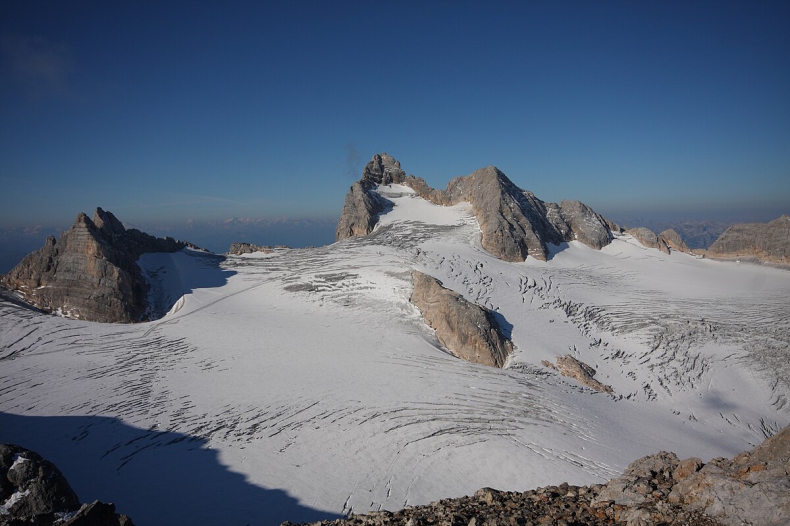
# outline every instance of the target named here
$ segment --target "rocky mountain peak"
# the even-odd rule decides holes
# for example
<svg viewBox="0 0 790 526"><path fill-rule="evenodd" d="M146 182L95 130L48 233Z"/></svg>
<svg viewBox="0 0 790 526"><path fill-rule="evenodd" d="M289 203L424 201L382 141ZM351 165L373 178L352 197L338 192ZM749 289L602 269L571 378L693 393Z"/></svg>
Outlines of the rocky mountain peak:
<svg viewBox="0 0 790 526"><path fill-rule="evenodd" d="M399 162L387 154L380 154L373 157L364 170L361 181L352 186L347 196L336 234L337 240L369 234L387 205L375 190L375 184L403 184L412 188L421 197L441 206L451 206L461 202L469 202L481 227L482 245L491 254L506 261L523 261L529 256L545 261L548 255L547 243L559 244L565 241L577 240L597 250L608 244L612 236L609 222L579 201L563 201L561 205L543 202L530 192L520 189L502 172L493 165L476 170L469 175L455 178L449 182L445 190L432 189L423 179L410 175L405 176Z"/></svg>
<svg viewBox="0 0 790 526"><path fill-rule="evenodd" d="M401 168L400 162L395 159L386 153L382 153L374 155L364 168L361 180L369 184L400 184L404 179L406 175Z"/></svg>
<svg viewBox="0 0 790 526"><path fill-rule="evenodd" d="M174 252L193 245L170 238L157 238L134 229L126 229L112 213L97 208L92 221L85 213L78 214L72 227L58 238L49 237L42 248L28 255L2 279L3 285L21 294L27 302L40 309L90 321L130 323L140 321L147 308L148 286L136 261L145 252Z"/></svg>
<svg viewBox="0 0 790 526"><path fill-rule="evenodd" d="M112 213L104 211L101 207L97 207L94 213L93 220L93 224L108 238L113 239L125 234L126 230L122 224Z"/></svg>

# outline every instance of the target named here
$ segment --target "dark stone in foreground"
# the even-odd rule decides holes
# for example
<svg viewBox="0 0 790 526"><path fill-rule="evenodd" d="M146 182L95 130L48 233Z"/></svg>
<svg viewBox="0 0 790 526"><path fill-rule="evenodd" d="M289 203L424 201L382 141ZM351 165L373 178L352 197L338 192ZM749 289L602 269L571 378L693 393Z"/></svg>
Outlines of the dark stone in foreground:
<svg viewBox="0 0 790 526"><path fill-rule="evenodd" d="M53 525L70 526L133 526L132 521L127 516L115 514L115 506L97 501L80 506L78 498L63 475L56 466L36 453L15 445L0 444L0 526L49 526Z"/></svg>

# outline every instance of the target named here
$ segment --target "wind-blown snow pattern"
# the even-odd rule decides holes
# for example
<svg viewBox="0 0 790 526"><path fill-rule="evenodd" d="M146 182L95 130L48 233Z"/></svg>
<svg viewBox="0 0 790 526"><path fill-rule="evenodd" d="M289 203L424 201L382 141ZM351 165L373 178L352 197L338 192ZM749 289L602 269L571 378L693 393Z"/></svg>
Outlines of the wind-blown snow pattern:
<svg viewBox="0 0 790 526"><path fill-rule="evenodd" d="M746 450L789 421L790 272L773 268L707 260L645 248L626 234L598 252L575 241L553 249L548 262L506 263L481 249L479 228L468 204L441 208L417 197L411 189L395 185L378 189L392 203L370 235L319 248L222 257L189 250L140 258L153 287L151 302L165 317L139 325L98 324L46 315L0 301L0 440L35 450L59 466L83 501L109 500L140 524L279 524L282 520L305 521L382 508L393 509L471 493L483 486L517 491L565 481L577 484L599 483L618 474L635 458L662 450L709 459ZM430 274L467 299L492 309L517 348L504 370L463 362L443 350L410 301L412 268ZM597 369L596 379L614 388L613 394L595 392L541 365L568 353Z"/></svg>

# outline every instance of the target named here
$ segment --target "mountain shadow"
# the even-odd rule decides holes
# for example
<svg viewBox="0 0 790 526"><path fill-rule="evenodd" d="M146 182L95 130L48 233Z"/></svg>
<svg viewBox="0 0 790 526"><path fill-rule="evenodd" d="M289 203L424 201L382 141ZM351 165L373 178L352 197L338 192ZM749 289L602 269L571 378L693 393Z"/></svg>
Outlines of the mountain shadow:
<svg viewBox="0 0 790 526"><path fill-rule="evenodd" d="M304 506L283 490L262 488L247 481L244 475L232 471L221 463L218 451L212 450L207 439L170 431L135 428L115 418L98 416L68 416L46 417L16 415L0 412L0 443L16 444L35 451L55 464L65 476L83 503L98 500L115 503L117 512L129 515L136 524L147 526L181 524L204 525L277 525L284 521L307 522L338 518L337 514Z"/></svg>

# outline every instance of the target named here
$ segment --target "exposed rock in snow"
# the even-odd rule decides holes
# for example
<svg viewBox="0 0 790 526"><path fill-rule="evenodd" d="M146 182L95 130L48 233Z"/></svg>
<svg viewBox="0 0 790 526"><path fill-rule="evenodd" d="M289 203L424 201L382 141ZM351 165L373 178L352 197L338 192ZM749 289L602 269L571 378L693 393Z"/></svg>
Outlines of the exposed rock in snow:
<svg viewBox="0 0 790 526"><path fill-rule="evenodd" d="M235 255L250 254L255 252L270 253L274 252L275 247L269 246L264 246L247 243L235 242L237 243L232 243L229 249L228 254Z"/></svg>
<svg viewBox="0 0 790 526"><path fill-rule="evenodd" d="M657 235L650 229L643 227L638 227L625 231L639 241L643 246L650 248L655 248L667 254L670 254L670 248L664 239Z"/></svg>
<svg viewBox="0 0 790 526"><path fill-rule="evenodd" d="M487 309L469 302L456 293L443 287L439 281L416 270L411 273L414 289L410 299L420 310L427 324L436 330L437 339L456 356L471 362L496 367L502 367L513 349L512 344L502 333L492 313Z"/></svg>
<svg viewBox="0 0 790 526"><path fill-rule="evenodd" d="M688 253L691 251L680 235L675 230L671 229L667 229L663 231L657 236L661 239L669 246L671 250Z"/></svg>
<svg viewBox="0 0 790 526"><path fill-rule="evenodd" d="M731 226L709 247L705 254L712 257L721 258L755 258L763 262L785 265L790 265L790 217L786 214L767 223L739 223Z"/></svg>
<svg viewBox="0 0 790 526"><path fill-rule="evenodd" d="M35 306L49 312L58 312L66 316L91 321L128 323L139 321L146 311L147 285L136 262L141 254L151 252L173 252L193 245L170 238L157 238L134 229L126 229L113 214L97 207L92 221L84 212L78 215L73 226L56 240L49 236L43 248L28 255L2 279L4 285L23 294L26 301Z"/></svg>
<svg viewBox="0 0 790 526"><path fill-rule="evenodd" d="M613 392L611 386L604 385L593 377L596 373L595 369L571 356L570 354L557 358L557 362L556 367L548 362L543 364L556 369L564 376L574 378L582 384L598 391L610 393Z"/></svg>
<svg viewBox="0 0 790 526"><path fill-rule="evenodd" d="M523 261L529 256L545 261L548 255L547 243L558 244L566 241L577 240L598 250L611 241L610 225L614 225L579 201L563 201L560 205L543 202L530 192L521 190L496 168L491 166L477 170L468 176L453 179L444 191L431 188L423 179L412 176L405 176L399 162L387 154L375 155L365 168L361 181L352 186L347 196L336 234L338 240L354 236L364 236L371 232L377 221L377 216L387 208L388 202L374 191L375 185L404 184L415 190L419 196L439 205L452 206L462 202L470 202L482 232L482 245L488 252L505 261Z"/></svg>

